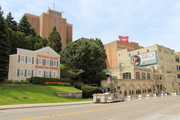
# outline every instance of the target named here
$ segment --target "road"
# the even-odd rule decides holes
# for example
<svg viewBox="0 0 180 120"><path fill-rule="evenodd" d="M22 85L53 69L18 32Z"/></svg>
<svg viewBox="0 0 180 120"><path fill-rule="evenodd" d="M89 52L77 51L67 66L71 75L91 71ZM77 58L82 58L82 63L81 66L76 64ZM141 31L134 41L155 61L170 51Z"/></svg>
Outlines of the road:
<svg viewBox="0 0 180 120"><path fill-rule="evenodd" d="M180 120L180 96L173 96L171 97L163 97L139 100L134 100L130 101L113 103L103 104L90 104L78 105L62 106L50 107L28 108L18 109L0 110L0 120Z"/></svg>

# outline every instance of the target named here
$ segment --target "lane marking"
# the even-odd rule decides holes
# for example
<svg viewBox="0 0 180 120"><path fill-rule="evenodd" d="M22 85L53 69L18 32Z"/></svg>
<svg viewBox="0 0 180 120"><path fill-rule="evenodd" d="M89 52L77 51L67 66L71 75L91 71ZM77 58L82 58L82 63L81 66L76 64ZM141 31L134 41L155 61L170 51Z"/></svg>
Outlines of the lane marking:
<svg viewBox="0 0 180 120"><path fill-rule="evenodd" d="M45 116L31 118L21 119L18 120L31 120L40 119L54 117L63 116L77 114L86 113L91 112L104 110L117 108L121 107L125 107L128 106L141 104L146 103L154 102L154 100L152 101L146 101L135 103L124 105L117 106L104 108L97 109L84 111L74 112L70 113L66 113L53 115ZM165 99L161 100L157 100L159 101L163 101Z"/></svg>

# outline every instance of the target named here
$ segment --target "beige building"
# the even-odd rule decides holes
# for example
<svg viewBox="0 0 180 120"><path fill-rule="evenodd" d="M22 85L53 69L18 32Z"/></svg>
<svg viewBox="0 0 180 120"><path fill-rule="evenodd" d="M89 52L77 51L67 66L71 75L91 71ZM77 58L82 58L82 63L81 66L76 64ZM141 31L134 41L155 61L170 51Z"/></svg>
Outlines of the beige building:
<svg viewBox="0 0 180 120"><path fill-rule="evenodd" d="M10 55L9 58L9 67L8 80L27 80L25 79L32 77L30 76L48 77L56 78L60 78L60 55L54 51L54 50L49 47L44 47L44 48L37 50L33 51L24 49L17 48L17 54Z"/></svg>
<svg viewBox="0 0 180 120"><path fill-rule="evenodd" d="M126 49L118 51L117 50L117 54L118 60L117 61L118 67L107 69L106 68L106 73L110 74L113 78L118 78L113 80L115 80L117 84L114 84L115 88L120 91L124 93L125 90L128 95L132 88L133 88L134 94L138 93L137 94L141 93L147 94L147 90L148 92L161 94L159 93L167 93L165 92L172 93L180 90L179 89L179 88L177 76L177 71L176 67L175 54L174 50L172 50L163 46L158 45L154 45L149 47L143 48L136 50L130 50ZM102 87L108 88L107 82L108 81L102 81ZM133 87L130 87L130 83Z"/></svg>
<svg viewBox="0 0 180 120"><path fill-rule="evenodd" d="M127 43L120 41L117 40L117 41L112 42L104 45L104 48L106 52L107 58L106 62L107 68L113 68L118 67L118 60L117 62L118 58L117 55L117 51L125 49L132 50L143 48L142 46L139 46L139 44L134 42Z"/></svg>
<svg viewBox="0 0 180 120"><path fill-rule="evenodd" d="M67 43L72 42L72 25L66 22L68 21L64 18L62 18L62 14L63 13L52 10L49 10L45 13L43 13L39 16L37 16L30 14L25 13L27 14L25 14L28 20L32 26L34 28L35 28L36 33L40 35L43 38L48 38L49 34L51 33L54 26L56 26L57 31L59 32L61 37L62 47L64 47Z"/></svg>
<svg viewBox="0 0 180 120"><path fill-rule="evenodd" d="M177 72L177 76L179 84L179 90L180 88L180 52L176 52L175 54L176 58L176 64Z"/></svg>

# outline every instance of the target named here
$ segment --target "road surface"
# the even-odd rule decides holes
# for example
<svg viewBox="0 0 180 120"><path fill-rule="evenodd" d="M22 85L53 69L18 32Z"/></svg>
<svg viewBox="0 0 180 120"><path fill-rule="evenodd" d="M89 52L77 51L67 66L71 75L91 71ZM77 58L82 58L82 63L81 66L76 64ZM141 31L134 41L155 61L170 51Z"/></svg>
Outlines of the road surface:
<svg viewBox="0 0 180 120"><path fill-rule="evenodd" d="M139 100L134 100L130 101L113 103L103 104L94 104L74 105L66 106L46 107L30 108L16 109L4 110L0 110L0 120L180 120L180 96L172 96L170 97L164 97L154 98Z"/></svg>

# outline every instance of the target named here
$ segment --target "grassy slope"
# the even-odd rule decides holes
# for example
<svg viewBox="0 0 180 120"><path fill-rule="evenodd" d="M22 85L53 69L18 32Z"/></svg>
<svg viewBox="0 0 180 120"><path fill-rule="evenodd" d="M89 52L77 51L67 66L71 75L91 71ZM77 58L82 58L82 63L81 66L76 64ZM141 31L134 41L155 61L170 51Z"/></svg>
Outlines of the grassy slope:
<svg viewBox="0 0 180 120"><path fill-rule="evenodd" d="M71 102L82 101L86 101L89 99L82 99L68 98L64 98L58 97L56 96L56 92L76 92L81 91L77 89L72 87L68 87L52 86L34 86L36 85L30 86L14 86L13 88L9 88L9 86L5 85L0 85L0 105L4 105L21 104L38 103L47 103L64 102Z"/></svg>

